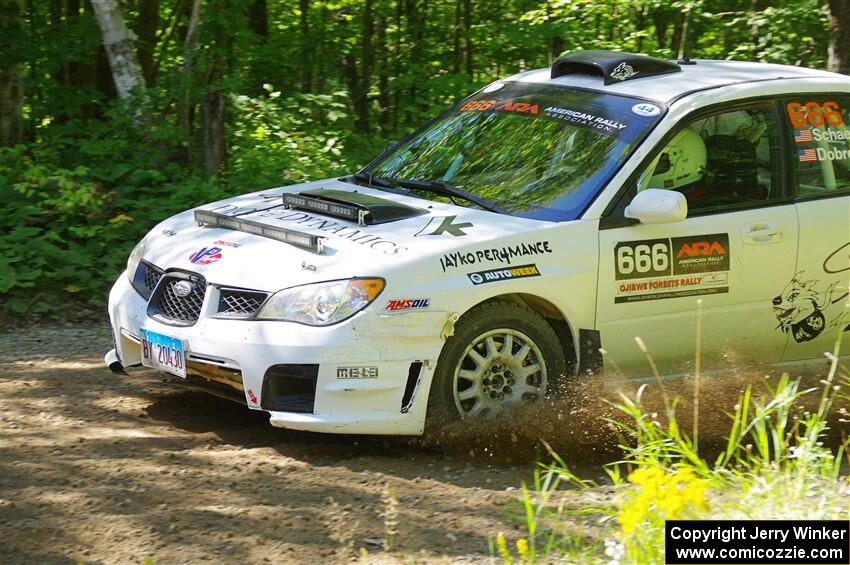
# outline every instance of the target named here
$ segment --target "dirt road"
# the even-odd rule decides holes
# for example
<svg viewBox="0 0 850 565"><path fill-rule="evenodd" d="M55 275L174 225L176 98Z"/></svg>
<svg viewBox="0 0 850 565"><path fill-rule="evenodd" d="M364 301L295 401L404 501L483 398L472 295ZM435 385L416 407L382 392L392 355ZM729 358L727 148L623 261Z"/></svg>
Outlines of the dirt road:
<svg viewBox="0 0 850 565"><path fill-rule="evenodd" d="M115 378L102 366L101 355L110 347L106 326L82 329L32 330L0 334L0 563L139 563L151 555L157 564L209 562L226 563L342 562L367 550L369 562L481 562L489 559L488 540L501 531L510 539L519 535L519 485L533 475L533 451L518 449L516 436L503 438L507 445L455 443L444 449L396 438L365 438L298 433L271 428L263 415L206 394L173 387L151 371L136 371L129 377Z"/></svg>
<svg viewBox="0 0 850 565"><path fill-rule="evenodd" d="M102 365L102 355L110 346L108 327L40 329L0 333L0 563L139 563L152 556L155 563L337 563L355 560L371 563L431 563L490 562L488 541L502 531L510 541L523 534L519 486L531 480L536 459L547 456L540 439L546 440L582 477L604 481L598 464L617 459L616 438L604 420L617 414L602 398L615 396L592 381L571 384L569 396L548 407L533 406L504 420L466 426L463 435L450 434L437 444L416 439L342 436L301 433L272 428L264 415L207 394L181 389L154 372L136 369L129 377L114 377ZM700 444L722 447L731 411L745 383L765 379L765 373L729 370L723 378L706 379L701 390ZM567 509L610 502L609 486L564 495ZM666 391L682 397L680 424L690 430L688 401L693 384L683 380ZM567 527L576 533L597 538L596 522L577 513ZM644 393L646 413L663 412L658 391ZM829 430L835 444L850 431L840 419Z"/></svg>

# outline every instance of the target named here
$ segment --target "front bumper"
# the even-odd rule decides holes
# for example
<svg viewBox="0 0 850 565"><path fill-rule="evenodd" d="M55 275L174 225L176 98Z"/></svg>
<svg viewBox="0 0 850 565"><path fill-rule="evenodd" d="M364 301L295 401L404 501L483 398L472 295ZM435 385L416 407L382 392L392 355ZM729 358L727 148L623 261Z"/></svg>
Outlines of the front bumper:
<svg viewBox="0 0 850 565"><path fill-rule="evenodd" d="M104 359L113 371L141 364L140 328L183 339L189 373L199 374L219 387L223 384L242 394L248 407L268 412L273 426L317 432L404 435L417 435L423 433L430 382L442 344L440 333L449 313L431 311L386 315L364 312L342 323L327 328L284 322L216 319L209 316L208 304L204 305L199 319L194 325L187 327L169 325L147 316L147 303L122 275L111 289L108 306L115 347ZM278 375L288 367L302 367L315 384L311 407L305 405L281 410Z"/></svg>

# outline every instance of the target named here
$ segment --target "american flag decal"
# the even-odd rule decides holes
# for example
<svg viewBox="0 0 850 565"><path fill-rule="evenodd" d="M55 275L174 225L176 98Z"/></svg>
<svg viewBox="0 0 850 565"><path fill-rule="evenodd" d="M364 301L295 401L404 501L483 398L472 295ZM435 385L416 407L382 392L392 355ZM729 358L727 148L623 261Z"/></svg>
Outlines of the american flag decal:
<svg viewBox="0 0 850 565"><path fill-rule="evenodd" d="M805 129L803 130L794 130L794 136L795 142L799 143L808 142L813 142L812 133L810 129Z"/></svg>
<svg viewBox="0 0 850 565"><path fill-rule="evenodd" d="M798 149L799 159L800 162L810 162L817 161L817 157L815 149L800 149L799 151Z"/></svg>

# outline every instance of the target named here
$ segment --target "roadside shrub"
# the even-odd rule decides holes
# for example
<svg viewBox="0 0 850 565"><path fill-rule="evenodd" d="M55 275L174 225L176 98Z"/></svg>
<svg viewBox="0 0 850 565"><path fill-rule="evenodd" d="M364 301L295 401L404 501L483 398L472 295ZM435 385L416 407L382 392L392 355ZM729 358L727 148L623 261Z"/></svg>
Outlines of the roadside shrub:
<svg viewBox="0 0 850 565"><path fill-rule="evenodd" d="M127 256L137 241L156 223L184 209L232 195L275 186L350 173L376 153L383 141L349 137L350 124L340 95L297 95L284 100L267 84L266 94L258 97L234 96L231 101L232 120L228 131L230 162L220 178L207 178L191 165L197 156L186 155L185 133L168 121L156 121L157 105L168 104L151 92L140 108L111 107L100 120L72 120L59 124L43 123L39 138L45 141L0 149L0 229L0 317L19 319L73 319L95 315L102 317L109 287L124 267ZM354 151L344 152L345 142L350 141Z"/></svg>
<svg viewBox="0 0 850 565"><path fill-rule="evenodd" d="M109 114L110 122L73 122L49 127L49 142L0 148L0 215L4 224L0 248L3 264L0 270L0 313L7 315L26 315L31 318L72 318L104 306L108 287L120 271L132 246L154 223L191 204L219 197L224 192L216 184L191 174L169 159L174 146L167 130L155 130L143 140L129 117L116 109Z"/></svg>

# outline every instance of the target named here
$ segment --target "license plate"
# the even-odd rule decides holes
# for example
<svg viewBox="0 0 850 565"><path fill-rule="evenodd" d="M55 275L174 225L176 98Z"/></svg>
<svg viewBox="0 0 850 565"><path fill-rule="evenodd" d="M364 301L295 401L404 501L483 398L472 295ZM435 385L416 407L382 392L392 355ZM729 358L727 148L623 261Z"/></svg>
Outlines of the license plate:
<svg viewBox="0 0 850 565"><path fill-rule="evenodd" d="M141 328L142 337L141 342L142 363L144 366L167 372L186 379L186 370L183 340Z"/></svg>

